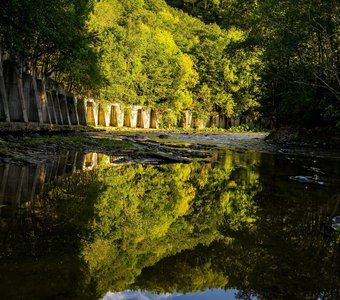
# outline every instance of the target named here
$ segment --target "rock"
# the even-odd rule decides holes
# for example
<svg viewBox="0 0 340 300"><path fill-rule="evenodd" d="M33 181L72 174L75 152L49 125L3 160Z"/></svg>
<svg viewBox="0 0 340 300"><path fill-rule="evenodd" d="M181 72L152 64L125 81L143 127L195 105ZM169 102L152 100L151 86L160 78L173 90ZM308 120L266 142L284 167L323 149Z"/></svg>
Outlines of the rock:
<svg viewBox="0 0 340 300"><path fill-rule="evenodd" d="M9 136L6 136L6 140L10 142L15 142L18 140L11 135L7 135Z"/></svg>
<svg viewBox="0 0 340 300"><path fill-rule="evenodd" d="M137 139L144 139L145 138L144 135L140 134L134 134L136 135L132 135L131 137Z"/></svg>
<svg viewBox="0 0 340 300"><path fill-rule="evenodd" d="M167 153L163 152L157 152L150 155L153 157L159 158L161 159L170 162L187 163L191 163L191 160L186 158L182 157Z"/></svg>
<svg viewBox="0 0 340 300"><path fill-rule="evenodd" d="M158 137L162 139L165 139L170 138L170 135L164 134L160 134Z"/></svg>

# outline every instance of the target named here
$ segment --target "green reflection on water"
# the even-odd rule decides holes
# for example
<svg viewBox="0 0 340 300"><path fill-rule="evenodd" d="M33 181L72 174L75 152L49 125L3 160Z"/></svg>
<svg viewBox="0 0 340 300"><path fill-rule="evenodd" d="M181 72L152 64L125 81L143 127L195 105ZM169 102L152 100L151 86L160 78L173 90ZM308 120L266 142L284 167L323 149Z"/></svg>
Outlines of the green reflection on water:
<svg viewBox="0 0 340 300"><path fill-rule="evenodd" d="M242 299L252 294L268 299L306 298L328 294L335 299L340 287L339 278L339 236L328 230L328 220L337 210L337 180L338 170L332 161L323 165L329 175L326 187L313 184L305 185L289 180L291 175L300 175L301 170L313 162L290 161L283 157L252 152L241 153L225 151L216 153L215 162L207 164L137 165L110 165L102 157L96 168L76 171L42 196L38 197L24 209L10 210L4 219L1 234L0 292L7 298L66 299L70 298L95 299L101 297L108 291L121 291L129 289L144 289L154 292L190 292L214 288L237 288Z"/></svg>

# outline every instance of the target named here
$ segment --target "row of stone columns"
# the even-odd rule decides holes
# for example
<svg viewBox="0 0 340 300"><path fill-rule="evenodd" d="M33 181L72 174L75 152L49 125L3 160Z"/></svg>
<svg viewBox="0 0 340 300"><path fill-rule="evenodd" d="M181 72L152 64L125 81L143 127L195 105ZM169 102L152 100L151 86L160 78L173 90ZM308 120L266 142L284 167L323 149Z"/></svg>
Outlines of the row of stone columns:
<svg viewBox="0 0 340 300"><path fill-rule="evenodd" d="M235 126L235 127L240 125L240 118L232 118L228 117L224 114L216 112L213 116L211 116L209 121L205 121L199 118L189 110L186 110L182 112L182 117L180 121L180 126L184 128L197 128L199 129L207 127L212 127L223 128L227 129L233 126ZM250 123L250 121L246 119L246 124Z"/></svg>
<svg viewBox="0 0 340 300"><path fill-rule="evenodd" d="M28 71L24 70L24 66L17 62L10 60L4 59L2 53L0 53L0 122L7 122L34 123L52 125L65 125L70 126L87 125L85 109L83 101L78 101L76 97L68 92L59 84L44 75L37 72Z"/></svg>
<svg viewBox="0 0 340 300"><path fill-rule="evenodd" d="M0 50L0 122L15 123L33 123L41 125L65 125L69 127L82 125L101 126L147 128L158 128L158 118L157 111L153 109L146 109L138 105L124 106L117 103L107 104L99 103L90 99L84 100L79 100L73 95L67 92L61 85L40 73L25 70L24 65L4 57ZM222 114L218 113L211 117L209 123L197 118L189 109L182 112L181 121L179 125L184 128L203 128L207 126L223 128L227 128L240 125L240 118L229 118Z"/></svg>
<svg viewBox="0 0 340 300"><path fill-rule="evenodd" d="M140 106L134 105L124 107L117 103L110 104L106 104L106 105L98 103L93 100L86 100L86 105L87 119L88 125L95 126L102 126L106 127L110 126L115 127L143 128L158 128L157 114L156 110L150 109L145 109Z"/></svg>

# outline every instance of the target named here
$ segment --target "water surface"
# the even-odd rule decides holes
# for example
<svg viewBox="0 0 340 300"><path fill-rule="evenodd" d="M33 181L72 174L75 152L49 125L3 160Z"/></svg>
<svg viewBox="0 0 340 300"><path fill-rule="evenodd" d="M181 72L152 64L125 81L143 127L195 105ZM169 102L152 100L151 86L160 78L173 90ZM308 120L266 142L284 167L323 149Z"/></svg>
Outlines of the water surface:
<svg viewBox="0 0 340 300"><path fill-rule="evenodd" d="M210 162L201 163L160 165L118 164L119 158L95 154L65 153L49 161L36 165L23 165L17 162L0 165L0 293L4 299L201 299L336 299L340 296L340 236L331 226L333 217L340 214L340 162L337 158L265 153L250 151L232 151L226 149L215 152Z"/></svg>

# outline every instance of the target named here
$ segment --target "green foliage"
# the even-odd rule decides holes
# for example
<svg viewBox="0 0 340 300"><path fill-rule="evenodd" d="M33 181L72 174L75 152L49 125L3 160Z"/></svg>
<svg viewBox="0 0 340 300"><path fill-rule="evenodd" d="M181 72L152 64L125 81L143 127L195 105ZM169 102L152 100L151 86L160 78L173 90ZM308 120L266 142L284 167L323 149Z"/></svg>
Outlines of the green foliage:
<svg viewBox="0 0 340 300"><path fill-rule="evenodd" d="M208 119L212 111L218 108L230 116L239 115L257 106L256 91L252 87L257 77L248 75L257 67L254 56L239 52L235 57L228 56L227 49L235 41L244 39L244 32L234 29L227 32L214 25L206 25L198 20L180 11L172 9L163 1L143 1L133 7L130 2L107 0L97 3L88 23L91 32L97 36L101 42L97 45L97 51L102 53L101 66L107 80L107 84L101 91L101 99L124 103L146 105L164 110L173 109L176 116L180 110L190 109L203 119ZM228 67L239 62L238 70L227 72ZM174 119L171 123L178 123Z"/></svg>
<svg viewBox="0 0 340 300"><path fill-rule="evenodd" d="M92 0L76 0L72 1L56 0L48 2L41 0L30 0L20 1L10 0L8 1L2 1L0 7L0 38L1 50L10 53L14 58L27 64L33 70L37 67L43 72L64 83L70 91L76 92L85 95L95 91L100 85L102 81L101 74L97 63L98 59L98 55L94 50L93 45L94 37L89 34L85 25L87 19L92 8Z"/></svg>
<svg viewBox="0 0 340 300"><path fill-rule="evenodd" d="M309 1L280 1L248 1L230 0L226 1L204 0L167 0L168 4L182 9L208 23L215 23L228 31L237 29L245 33L244 38L233 43L226 49L227 55L231 63L227 65L226 73L228 77L229 83L225 93L219 94L219 103L227 103L225 112L231 113L239 108L251 115L257 110L260 102L262 114L276 126L289 125L318 126L322 125L335 126L339 123L340 87L339 76L339 40L340 26L339 15L340 7L338 1L317 1L313 4ZM238 74L238 78L234 79L233 74Z"/></svg>
<svg viewBox="0 0 340 300"><path fill-rule="evenodd" d="M340 96L339 68L340 26L338 1L318 1L312 6L309 1L273 1L207 0L140 0L136 1L110 0L96 1L88 0L74 1L54 0L48 5L42 0L30 0L20 1L10 0L0 4L0 41L2 49L40 69L65 85L69 90L85 96L92 96L101 101L115 101L125 104L137 104L159 109L163 111L173 110L176 117L181 110L189 109L199 118L207 120L216 112L232 117L249 117L255 119L261 115L271 120L271 124L280 126L286 124L310 126L322 125L339 126ZM165 124L178 123L174 120Z"/></svg>
<svg viewBox="0 0 340 300"><path fill-rule="evenodd" d="M45 164L38 167L40 176L36 198L31 202L23 202L18 211L12 211L13 207L1 207L3 225L0 229L1 260L0 273L2 297L15 298L23 294L31 298L57 298L62 294L62 298L98 299L108 292L121 292L125 290L146 290L158 293L185 293L204 290L210 288L237 289L239 299L248 299L250 295L265 299L305 298L311 296L337 299L340 281L337 271L340 262L339 253L340 236L330 228L330 216L338 213L338 186L339 170L335 168L334 159L319 159L316 165L314 157L305 157L302 162L299 155L287 161L287 157L255 152L222 150L215 152L211 163L176 164L166 165L107 164L104 155L93 170L79 170L62 179L58 171L65 168L61 160L55 165ZM301 166L322 166L327 185L303 184L289 180L288 176L301 170ZM18 176L25 174L28 166L16 167ZM18 284L24 276L26 280ZM44 187L46 193L40 193Z"/></svg>
<svg viewBox="0 0 340 300"><path fill-rule="evenodd" d="M99 295L104 293L108 290L115 291L127 289L133 285L144 268L151 266L165 257L195 247L200 244L209 245L212 241L220 239L219 227L224 218L228 217L231 227L236 229L240 223L244 222L250 225L254 220L252 216L256 210L251 200L259 185L258 178L251 170L243 169L242 174L234 173L234 165L244 158L238 157L233 158L226 156L219 166L203 165L175 165L151 166L131 165L112 167L102 165L96 176L102 191L94 201L94 217L90 224L91 232L88 241L84 241L82 253L88 269L88 282L96 283L96 288ZM225 282L225 279L217 280L220 274L211 273L211 280L205 278L206 283L202 284L202 272L195 272L197 277L195 291L211 283ZM248 159L253 162L257 159L256 155L249 154ZM187 290L182 286L180 290ZM208 264L205 269L209 269Z"/></svg>

